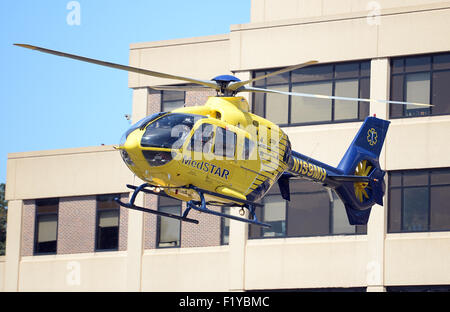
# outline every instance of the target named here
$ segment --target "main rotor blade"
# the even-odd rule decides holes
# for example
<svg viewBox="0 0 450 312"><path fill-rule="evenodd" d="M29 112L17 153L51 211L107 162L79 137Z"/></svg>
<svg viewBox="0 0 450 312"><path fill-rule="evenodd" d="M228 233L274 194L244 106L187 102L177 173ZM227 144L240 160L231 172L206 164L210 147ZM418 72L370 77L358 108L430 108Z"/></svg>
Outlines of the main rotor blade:
<svg viewBox="0 0 450 312"><path fill-rule="evenodd" d="M59 56L99 65L113 68L135 73L147 75L160 78L179 80L202 85L208 87L218 90L219 88L214 81L209 81L199 80L192 78L174 75L153 71L145 69L127 66L113 63L90 58L80 56L57 51L31 45L25 44L14 44L14 45L25 48L41 52Z"/></svg>
<svg viewBox="0 0 450 312"><path fill-rule="evenodd" d="M350 101L373 102L371 101L389 104L408 105L413 105L427 107L431 107L434 105L428 104L419 103L411 102L405 102L385 100L374 99L354 98L349 97L331 96L315 94L302 93L273 90L260 88L250 87L244 87L238 92L251 92L272 93L304 97L324 99L332 99L339 100Z"/></svg>
<svg viewBox="0 0 450 312"><path fill-rule="evenodd" d="M150 86L150 88L155 90L172 91L202 91L209 90L210 88L203 86Z"/></svg>
<svg viewBox="0 0 450 312"><path fill-rule="evenodd" d="M228 89L234 91L245 85L253 82L259 80L272 76L288 72L308 66L314 64L318 63L318 61L313 60L301 64L290 66L274 72L261 76L259 76L249 80L237 82L233 83L228 86Z"/></svg>

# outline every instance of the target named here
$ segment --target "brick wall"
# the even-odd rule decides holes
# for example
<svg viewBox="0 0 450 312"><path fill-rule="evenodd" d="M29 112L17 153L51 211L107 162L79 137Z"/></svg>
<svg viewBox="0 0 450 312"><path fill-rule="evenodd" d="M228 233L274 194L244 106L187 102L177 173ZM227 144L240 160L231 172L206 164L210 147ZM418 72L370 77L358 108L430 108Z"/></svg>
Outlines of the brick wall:
<svg viewBox="0 0 450 312"><path fill-rule="evenodd" d="M69 254L93 252L95 247L96 205L96 196L88 196L84 197L74 197L60 198L59 204L58 219L57 253L58 254Z"/></svg>
<svg viewBox="0 0 450 312"><path fill-rule="evenodd" d="M209 96L213 96L217 94L215 91L211 89L212 90L207 89L209 90L201 91L192 91L186 92L185 100L186 106L200 106L205 104Z"/></svg>
<svg viewBox="0 0 450 312"><path fill-rule="evenodd" d="M21 256L32 256L33 254L34 243L35 211L35 200L24 200L23 204L22 227L22 233Z"/></svg>
<svg viewBox="0 0 450 312"><path fill-rule="evenodd" d="M221 242L221 218L217 216L212 215L203 213L193 210L189 211L189 218L195 219L199 221L199 224L196 224L185 222L182 223L181 232L181 247L198 247L219 246ZM211 209L216 211L220 211L220 207L208 207Z"/></svg>
<svg viewBox="0 0 450 312"><path fill-rule="evenodd" d="M156 238L157 216L149 213L144 213L144 249L152 249L156 248ZM144 198L145 208L157 210L157 204L158 200L156 195L144 194Z"/></svg>
<svg viewBox="0 0 450 312"><path fill-rule="evenodd" d="M120 206L119 232L119 243L118 250L121 251L126 251L127 249L128 227L128 209ZM121 194L121 198L122 202L128 202L129 194L127 193L125 194Z"/></svg>
<svg viewBox="0 0 450 312"><path fill-rule="evenodd" d="M149 90L149 94L147 100L147 115L150 115L155 113L160 112L161 108L161 91L151 90L153 89L147 89Z"/></svg>

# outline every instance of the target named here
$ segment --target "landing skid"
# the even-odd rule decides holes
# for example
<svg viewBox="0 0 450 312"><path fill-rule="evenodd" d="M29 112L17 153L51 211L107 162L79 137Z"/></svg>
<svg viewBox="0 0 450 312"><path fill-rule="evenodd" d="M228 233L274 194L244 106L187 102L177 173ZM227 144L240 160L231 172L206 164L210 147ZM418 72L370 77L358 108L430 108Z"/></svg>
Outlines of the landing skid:
<svg viewBox="0 0 450 312"><path fill-rule="evenodd" d="M150 194L172 198L171 196L167 195L164 189L168 189L170 187L159 187L160 191L156 191L154 187L147 183L145 183L137 187L133 185L127 185L127 187L134 190L134 191L128 203L124 203L118 198L113 199L120 205L125 208L146 212L183 221L191 223L198 224L200 221L188 217L189 212L193 209L201 212L247 223L265 227L271 227L271 225L264 223L258 221L255 211L255 207L260 207L263 205L216 193L201 189L191 185L180 187L175 187L178 189L182 188L196 191L200 198L200 201L191 200L187 202L187 207L181 216L160 211L137 206L134 204L138 193L142 192ZM221 198L231 200L242 203L241 207L248 209L250 218L243 218L215 211L207 208L209 204L205 199L204 194L212 195Z"/></svg>

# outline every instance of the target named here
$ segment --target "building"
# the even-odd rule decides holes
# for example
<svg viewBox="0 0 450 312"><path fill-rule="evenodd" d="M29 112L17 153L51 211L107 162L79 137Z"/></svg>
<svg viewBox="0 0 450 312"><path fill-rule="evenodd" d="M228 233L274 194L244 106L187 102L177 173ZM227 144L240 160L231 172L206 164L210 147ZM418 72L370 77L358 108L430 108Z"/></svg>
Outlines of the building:
<svg viewBox="0 0 450 312"><path fill-rule="evenodd" d="M295 183L292 202L287 203L280 199L275 186L265 201L264 220L274 225L270 231L249 227L245 224L225 221L213 216L197 215L200 225L184 224L117 207L111 200L117 193L126 198L130 192L124 185L139 183L123 163L118 152L108 146L8 154L6 196L9 201L7 246L6 256L0 259L0 290L11 291L210 291L300 289L389 291L417 289L450 290L450 146L446 137L450 132L449 84L450 80L450 1L402 0L345 0L283 0L252 0L250 24L231 25L230 33L206 37L131 44L129 65L204 79L231 72L243 80L277 68L317 59L321 64L286 75L264 80L257 85L275 89L431 103L432 109L403 106L304 100L272 95L249 95L253 111L282 125L292 141L293 148L326 163L337 165L364 118L371 115L390 120L391 124L380 161L382 168L388 172L386 179L387 189L384 206L373 206L368 226L349 226L338 199L318 185ZM175 82L130 73L128 86L133 89L133 122L151 113L183 105L201 105L211 93L194 91L179 93L151 90L149 86L171 84ZM180 211L182 204L146 195L138 198L139 204L167 211Z"/></svg>

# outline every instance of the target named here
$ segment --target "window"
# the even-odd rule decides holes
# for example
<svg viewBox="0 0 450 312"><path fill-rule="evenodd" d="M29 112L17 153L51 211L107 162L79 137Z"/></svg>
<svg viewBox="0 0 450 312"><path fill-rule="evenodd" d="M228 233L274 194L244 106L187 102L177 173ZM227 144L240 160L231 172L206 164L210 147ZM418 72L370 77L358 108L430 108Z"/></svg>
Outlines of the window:
<svg viewBox="0 0 450 312"><path fill-rule="evenodd" d="M249 160L251 156L255 146L255 142L245 137L244 139L244 143L242 157L243 160Z"/></svg>
<svg viewBox="0 0 450 312"><path fill-rule="evenodd" d="M450 96L450 90L448 86L450 82L450 53L440 54L397 58L391 59L391 100L421 103L435 105L432 107L425 107L413 105L402 105L390 104L390 117L395 118L414 117L450 114L450 103L447 101Z"/></svg>
<svg viewBox="0 0 450 312"><path fill-rule="evenodd" d="M96 251L105 250L117 250L119 241L119 221L120 211L118 203L114 201L114 198L121 195L97 195L97 219L96 242Z"/></svg>
<svg viewBox="0 0 450 312"><path fill-rule="evenodd" d="M388 232L409 232L444 231L450 230L450 169L445 169L416 170L400 171L394 171L389 173L389 189L388 224Z"/></svg>
<svg viewBox="0 0 450 312"><path fill-rule="evenodd" d="M148 147L171 148L180 148L186 138L190 133L190 131L196 122L200 119L205 118L204 116L189 114L172 113L164 116L148 125L144 134L141 140L141 147Z"/></svg>
<svg viewBox="0 0 450 312"><path fill-rule="evenodd" d="M337 195L331 190L326 188L319 184L304 180L291 180L290 185L291 199L289 202L282 199L277 185L274 185L267 195L263 198L264 208L256 210L258 219L273 226L270 228L266 228L253 225L250 226L249 235L250 238L280 237L299 237L329 235L350 234L364 234L368 231L366 226L350 226L347 216L344 205Z"/></svg>
<svg viewBox="0 0 450 312"><path fill-rule="evenodd" d="M235 153L236 139L236 133L233 132L220 127L217 127L216 132L214 148L214 154L219 156L223 156L227 158L234 158Z"/></svg>
<svg viewBox="0 0 450 312"><path fill-rule="evenodd" d="M58 213L59 199L44 199L40 200L36 200L35 236L34 254L55 254L57 250L57 239L58 217Z"/></svg>
<svg viewBox="0 0 450 312"><path fill-rule="evenodd" d="M210 124L203 123L194 133L188 146L188 149L197 152L201 152L206 154L210 152L213 141L214 131L214 126Z"/></svg>
<svg viewBox="0 0 450 312"><path fill-rule="evenodd" d="M169 112L173 110L184 106L185 100L185 92L181 91L161 91L161 111L164 112Z"/></svg>
<svg viewBox="0 0 450 312"><path fill-rule="evenodd" d="M228 245L229 243L229 238L230 224L230 220L231 219L222 217L221 220L221 245ZM222 207L222 213L230 215L231 214L230 207Z"/></svg>
<svg viewBox="0 0 450 312"><path fill-rule="evenodd" d="M158 227L157 236L157 247L180 247L181 225L181 221L171 218L159 216L157 218ZM181 201L167 197L159 196L158 199L158 210L160 211L177 215L181 215Z"/></svg>
<svg viewBox="0 0 450 312"><path fill-rule="evenodd" d="M370 98L370 61L358 62L320 65L307 67L273 77L269 77L255 82L255 86L274 90L340 96L345 97ZM369 104L365 102L358 102L311 98L275 94L253 93L253 112L282 126L363 120L369 115ZM256 77L270 73L270 71L255 71L252 76Z"/></svg>

